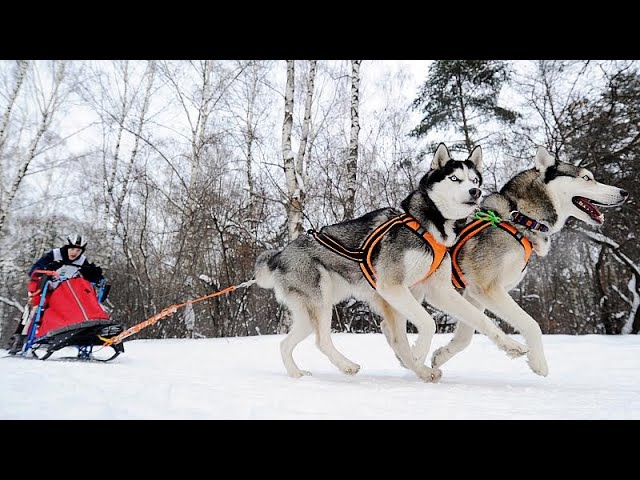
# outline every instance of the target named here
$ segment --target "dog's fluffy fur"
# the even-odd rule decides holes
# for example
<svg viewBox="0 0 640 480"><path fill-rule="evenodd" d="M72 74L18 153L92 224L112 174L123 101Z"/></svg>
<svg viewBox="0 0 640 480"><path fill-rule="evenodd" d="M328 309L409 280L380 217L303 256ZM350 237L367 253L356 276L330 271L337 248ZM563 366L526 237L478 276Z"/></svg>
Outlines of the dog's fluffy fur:
<svg viewBox="0 0 640 480"><path fill-rule="evenodd" d="M381 240L373 254L373 263L377 278L377 289L373 289L366 281L357 262L344 258L322 245L310 235L301 235L280 251L271 250L261 254L256 261L255 276L258 286L274 289L277 300L287 306L293 316L290 331L281 344L281 355L288 374L295 378L310 373L299 368L294 361L292 353L297 344L313 332L319 349L344 373L355 374L361 367L337 351L331 339L332 305L352 297L367 302L384 320L382 325L389 343L402 363L424 381L437 381L442 373L423 364L435 331L435 322L421 304L424 299L436 307L469 323L470 327L486 334L503 350L513 357L526 353L526 347L507 336L485 315L460 296L451 283L451 266L448 254L438 269L424 280L433 260L431 250L415 233L402 226L396 226ZM442 244L450 247L457 237L456 224L476 210L481 185L482 151L477 146L466 161L454 161L442 143L435 153L430 171L421 178L418 188L401 203L402 211L386 208L370 212L356 219L324 227L321 231L351 249L358 249L375 228L403 211L411 215ZM419 331L413 355L405 332L392 328L406 318L410 320Z"/></svg>
<svg viewBox="0 0 640 480"><path fill-rule="evenodd" d="M490 194L482 202L483 208L493 210L503 219L509 219L510 212L514 209L549 227L548 232L533 231L514 223L515 227L532 242L534 250L538 256L545 256L549 252L551 235L560 231L571 216L592 225L601 225L604 221L604 216L595 205L608 207L620 205L627 199L629 193L617 187L597 182L590 171L559 160L542 147L538 147L533 167L515 176L497 193ZM459 264L468 283L463 296L482 311L486 308L520 332L523 336L529 349L527 356L529 367L537 374L545 377L548 373L548 365L544 354L540 327L537 322L520 307L508 293L521 281L526 272L523 248L511 235L497 228L486 228L463 245L458 256ZM454 335L449 344L435 351L432 357L432 367L437 370L446 362L469 345L474 333L474 326L464 322L458 322ZM423 350L415 352L419 361L424 360L427 352ZM403 329L404 322L395 328Z"/></svg>

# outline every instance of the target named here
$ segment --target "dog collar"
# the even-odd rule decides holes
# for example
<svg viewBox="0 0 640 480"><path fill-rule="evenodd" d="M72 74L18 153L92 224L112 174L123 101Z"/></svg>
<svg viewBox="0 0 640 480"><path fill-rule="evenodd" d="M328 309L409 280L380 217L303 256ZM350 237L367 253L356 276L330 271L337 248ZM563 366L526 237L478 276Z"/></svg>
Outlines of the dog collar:
<svg viewBox="0 0 640 480"><path fill-rule="evenodd" d="M531 218L516 210L510 211L510 220L515 223L525 226L528 230L537 230L541 232L547 232L550 228L544 224L537 221Z"/></svg>

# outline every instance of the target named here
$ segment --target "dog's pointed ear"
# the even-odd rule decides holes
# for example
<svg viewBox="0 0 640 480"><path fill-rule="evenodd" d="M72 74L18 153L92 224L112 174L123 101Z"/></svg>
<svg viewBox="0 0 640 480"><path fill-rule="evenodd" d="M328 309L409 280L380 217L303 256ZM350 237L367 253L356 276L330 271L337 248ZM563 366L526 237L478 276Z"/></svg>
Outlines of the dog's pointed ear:
<svg viewBox="0 0 640 480"><path fill-rule="evenodd" d="M474 147L468 159L470 161L473 163L478 172L482 172L483 168L483 160L482 149L480 145L476 145L478 146Z"/></svg>
<svg viewBox="0 0 640 480"><path fill-rule="evenodd" d="M444 143L440 143L437 148L432 161L431 165L431 169L434 170L439 169L444 167L444 166L451 158L449 151Z"/></svg>
<svg viewBox="0 0 640 480"><path fill-rule="evenodd" d="M542 172L546 171L550 167L554 166L556 163L556 157L550 154L546 148L542 146L539 146L536 153L535 162L535 167L537 171Z"/></svg>

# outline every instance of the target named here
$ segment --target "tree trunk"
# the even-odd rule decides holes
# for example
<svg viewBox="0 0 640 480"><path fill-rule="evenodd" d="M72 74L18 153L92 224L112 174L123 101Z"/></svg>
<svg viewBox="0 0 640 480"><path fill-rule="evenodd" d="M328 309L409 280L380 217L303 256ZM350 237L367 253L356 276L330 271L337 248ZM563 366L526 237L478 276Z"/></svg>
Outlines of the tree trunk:
<svg viewBox="0 0 640 480"><path fill-rule="evenodd" d="M352 60L351 90L351 123L350 142L347 163L347 193L345 201L344 215L344 219L347 220L354 218L355 206L355 195L357 184L358 146L358 140L360 127L359 122L359 98L360 68L361 60Z"/></svg>
<svg viewBox="0 0 640 480"><path fill-rule="evenodd" d="M305 102L305 108L301 136L296 163L296 172L302 193L303 199L306 192L307 179L304 159L307 151L307 146L311 124L311 112L314 90L315 78L317 66L317 61L310 61L310 66L307 83L307 92Z"/></svg>
<svg viewBox="0 0 640 480"><path fill-rule="evenodd" d="M58 109L61 98L60 88L65 77L66 64L61 62L60 67L54 70L54 85L51 95L41 106L40 110L41 116L38 129L35 135L31 141L26 155L22 160L12 184L4 202L0 207L0 239L3 235L3 229L8 214L14 199L31 163L38 154L37 149L42 138L49 129L54 115Z"/></svg>
<svg viewBox="0 0 640 480"><path fill-rule="evenodd" d="M22 85L24 82L29 65L29 61L17 61L18 65L16 75L16 82L7 100L7 103L0 127L0 156L2 155L7 137L8 130L11 114Z"/></svg>
<svg viewBox="0 0 640 480"><path fill-rule="evenodd" d="M285 95L285 106L282 137L282 146L283 158L288 197L287 207L288 231L289 241L293 241L298 235L304 231L302 226L303 214L303 195L300 175L296 171L296 166L291 143L291 137L293 122L294 94L294 60L287 60L287 77Z"/></svg>
<svg viewBox="0 0 640 480"><path fill-rule="evenodd" d="M463 126L463 131L465 140L465 144L469 154L471 153L473 146L470 138L469 131L468 121L466 113L466 106L464 102L464 97L462 85L462 80L459 75L456 78L456 82L458 89L458 95Z"/></svg>

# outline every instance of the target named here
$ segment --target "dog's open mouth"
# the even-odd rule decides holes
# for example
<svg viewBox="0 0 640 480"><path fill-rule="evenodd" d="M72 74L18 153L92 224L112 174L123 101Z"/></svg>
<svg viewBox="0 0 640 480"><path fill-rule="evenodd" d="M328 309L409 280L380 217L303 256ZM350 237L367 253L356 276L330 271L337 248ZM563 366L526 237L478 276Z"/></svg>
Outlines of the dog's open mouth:
<svg viewBox="0 0 640 480"><path fill-rule="evenodd" d="M604 220L604 215L600 211L595 205L597 202L580 196L576 196L572 198L572 200L575 206L589 215L593 220L599 224L603 224ZM597 205L603 206L607 206L600 204Z"/></svg>

